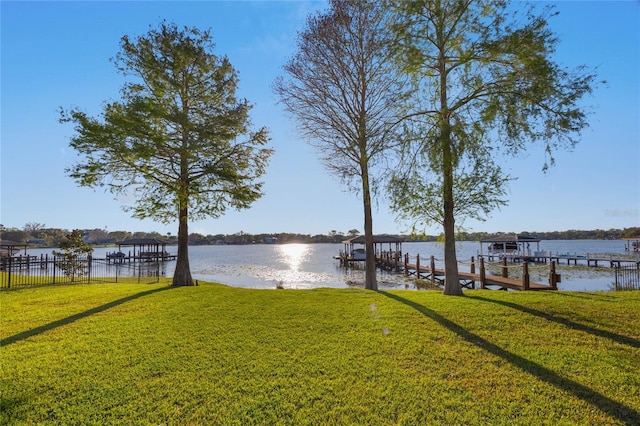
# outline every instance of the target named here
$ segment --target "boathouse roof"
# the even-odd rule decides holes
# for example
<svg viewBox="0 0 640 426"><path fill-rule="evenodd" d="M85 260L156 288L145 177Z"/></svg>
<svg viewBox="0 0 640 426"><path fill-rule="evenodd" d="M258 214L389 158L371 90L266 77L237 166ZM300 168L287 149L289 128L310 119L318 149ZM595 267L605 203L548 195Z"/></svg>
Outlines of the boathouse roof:
<svg viewBox="0 0 640 426"><path fill-rule="evenodd" d="M121 246L132 245L166 245L170 243L166 240L162 240L155 238L141 238L137 239L129 239L116 243Z"/></svg>
<svg viewBox="0 0 640 426"><path fill-rule="evenodd" d="M161 240L156 238L140 238L136 239L134 238L132 239L128 239L117 243L120 251L123 246L133 246L134 250L138 247L143 248L147 247L150 251L154 246L156 251L161 247L164 252L165 246L169 244L169 242L165 240Z"/></svg>
<svg viewBox="0 0 640 426"><path fill-rule="evenodd" d="M519 235L515 234L499 234L484 238L480 241L483 243L492 243L515 242L540 242L541 240L540 238L527 234L523 234Z"/></svg>
<svg viewBox="0 0 640 426"><path fill-rule="evenodd" d="M401 243L406 240L402 237L391 235L373 235L374 243ZM343 241L344 244L365 244L365 235L359 235L361 236L354 237Z"/></svg>
<svg viewBox="0 0 640 426"><path fill-rule="evenodd" d="M9 240L0 240L0 246L3 250L8 252L11 256L13 251L18 251L19 253L20 248L24 248L26 255L26 251L28 244L26 243L22 243Z"/></svg>
<svg viewBox="0 0 640 426"><path fill-rule="evenodd" d="M0 240L0 246L7 247L25 247L29 244L7 240Z"/></svg>

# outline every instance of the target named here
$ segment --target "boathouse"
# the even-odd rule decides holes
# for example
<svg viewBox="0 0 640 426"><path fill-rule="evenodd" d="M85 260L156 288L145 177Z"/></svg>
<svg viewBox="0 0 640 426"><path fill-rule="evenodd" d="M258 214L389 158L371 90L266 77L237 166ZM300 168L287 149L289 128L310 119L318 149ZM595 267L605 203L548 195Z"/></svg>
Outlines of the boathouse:
<svg viewBox="0 0 640 426"><path fill-rule="evenodd" d="M0 257L11 257L19 254L22 246L24 249L24 254L26 255L27 244L8 240L0 240Z"/></svg>
<svg viewBox="0 0 640 426"><path fill-rule="evenodd" d="M537 237L526 234L500 234L485 238L480 241L481 245L480 253L484 254L484 244L487 244L486 251L489 256L529 256L536 257L543 256L540 251L539 244L541 240ZM532 251L531 243L536 243L536 248Z"/></svg>
<svg viewBox="0 0 640 426"><path fill-rule="evenodd" d="M173 260L177 256L170 254L166 249L166 245L170 243L167 241L154 238L144 238L140 239L129 239L118 243L118 252L110 253L107 254L107 260L121 263L124 261L158 261ZM133 252L124 253L122 250L123 247L133 247Z"/></svg>
<svg viewBox="0 0 640 426"><path fill-rule="evenodd" d="M388 253L392 253L399 258L402 256L402 242L404 242L404 238L392 235L373 235L374 247L374 251L377 257L382 257L383 254ZM361 235L343 241L344 249L339 256L347 261L358 260L365 260L364 254L365 236ZM358 256L359 252L363 255ZM388 247L388 251L384 249Z"/></svg>

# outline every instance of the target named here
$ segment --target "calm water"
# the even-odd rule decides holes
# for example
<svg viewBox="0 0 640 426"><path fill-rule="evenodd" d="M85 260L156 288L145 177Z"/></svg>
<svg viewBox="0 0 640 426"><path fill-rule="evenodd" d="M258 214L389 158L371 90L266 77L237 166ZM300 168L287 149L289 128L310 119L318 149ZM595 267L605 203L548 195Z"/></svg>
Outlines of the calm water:
<svg viewBox="0 0 640 426"><path fill-rule="evenodd" d="M218 282L237 287L262 288L273 288L281 284L284 288L303 289L322 287L344 288L351 286L363 287L365 271L357 269L346 269L339 266L339 262L332 258L343 248L343 244L274 244L276 245L212 246L192 246L189 253L191 270L194 279ZM558 272L562 274L562 282L557 286L562 290L585 291L609 290L614 280L613 270L608 268L593 268L560 266ZM554 254L600 254L604 257L612 253L624 253L625 241L586 240L540 241L539 249ZM439 243L413 243L403 243L403 251L413 258L418 253L425 261L431 254L437 258L437 267L442 267L443 245ZM380 289L401 288L415 289L411 281L398 274L380 272L378 279ZM462 242L456 247L461 270L468 271L470 258L480 253L480 244L476 242ZM546 282L549 267L531 267L532 281ZM175 262L166 262L162 272L168 277L172 276ZM93 256L105 258L106 252L113 252L114 248L97 248ZM52 252L47 250L32 249L27 252L33 255ZM538 250L538 246L532 242L531 251ZM176 247L169 247L168 252L176 253Z"/></svg>

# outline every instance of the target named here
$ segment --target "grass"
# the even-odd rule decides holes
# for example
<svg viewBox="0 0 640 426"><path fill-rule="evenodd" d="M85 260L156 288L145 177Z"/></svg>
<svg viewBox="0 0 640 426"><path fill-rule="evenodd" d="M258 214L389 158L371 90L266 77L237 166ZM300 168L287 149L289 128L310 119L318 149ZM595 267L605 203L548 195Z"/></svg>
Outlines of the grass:
<svg viewBox="0 0 640 426"><path fill-rule="evenodd" d="M294 425L551 424L581 425L640 424L640 292L600 293L468 291L465 297L447 297L435 291L402 291L374 292L355 289L277 290L251 290L208 284L186 288L170 288L165 281L154 285L126 283L43 287L0 292L1 399L0 424L45 424Z"/></svg>

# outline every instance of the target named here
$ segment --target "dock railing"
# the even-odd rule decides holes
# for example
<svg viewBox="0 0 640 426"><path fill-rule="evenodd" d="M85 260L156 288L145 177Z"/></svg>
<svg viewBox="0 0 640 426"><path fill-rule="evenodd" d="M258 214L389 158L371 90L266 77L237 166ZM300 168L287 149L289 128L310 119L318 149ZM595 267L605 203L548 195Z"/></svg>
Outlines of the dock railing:
<svg viewBox="0 0 640 426"><path fill-rule="evenodd" d="M530 267L528 260L516 265L508 265L504 258L497 262L488 263L482 255L477 258L471 257L471 261L459 262L458 272L460 283L465 288L474 288L477 281L483 289L492 286L524 290L556 290L561 278L556 272L556 264L554 260L547 265ZM418 253L413 263L408 253L405 253L403 267L406 276L414 275L418 279L424 278L430 280L432 284L444 283L445 271L436 267L436 260L434 256L430 256L428 264L422 260ZM538 283L531 280L530 269L547 270L542 274L547 276L548 283ZM469 264L469 272L464 271L461 265ZM510 269L516 269L513 274L508 273ZM491 270L500 272L491 274Z"/></svg>

